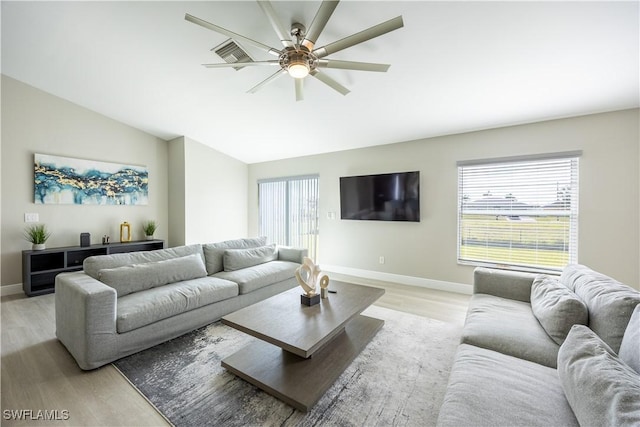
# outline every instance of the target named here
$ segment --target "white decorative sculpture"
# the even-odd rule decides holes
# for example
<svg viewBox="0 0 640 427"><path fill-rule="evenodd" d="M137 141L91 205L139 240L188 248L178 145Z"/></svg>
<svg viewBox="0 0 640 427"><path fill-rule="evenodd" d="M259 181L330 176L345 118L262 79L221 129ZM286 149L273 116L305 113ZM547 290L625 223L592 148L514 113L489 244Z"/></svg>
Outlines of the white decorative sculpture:
<svg viewBox="0 0 640 427"><path fill-rule="evenodd" d="M316 304L320 301L317 297L317 286L319 285L321 289L322 298L327 298L327 288L329 284L329 279L327 275L321 275L321 271L319 265L316 265L310 258L306 257L303 259L303 263L295 272L295 276L298 282L305 292L301 299L302 302L307 305L312 305Z"/></svg>

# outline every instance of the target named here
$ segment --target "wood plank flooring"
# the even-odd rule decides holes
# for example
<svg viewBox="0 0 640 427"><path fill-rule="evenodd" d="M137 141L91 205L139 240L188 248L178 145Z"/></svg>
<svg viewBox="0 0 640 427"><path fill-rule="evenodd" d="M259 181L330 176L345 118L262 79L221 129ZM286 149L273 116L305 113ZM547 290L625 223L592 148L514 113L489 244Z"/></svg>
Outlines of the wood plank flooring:
<svg viewBox="0 0 640 427"><path fill-rule="evenodd" d="M164 419L111 364L89 372L81 371L64 347L55 337L54 294L30 298L16 295L2 297L0 305L1 347L1 426L165 426L169 425ZM385 288L386 294L375 303L377 305L457 324L463 324L470 296L421 288L335 275L331 274L333 279ZM49 415L58 420L31 419ZM9 419L17 415L22 415L22 419ZM31 414L20 410L32 410Z"/></svg>

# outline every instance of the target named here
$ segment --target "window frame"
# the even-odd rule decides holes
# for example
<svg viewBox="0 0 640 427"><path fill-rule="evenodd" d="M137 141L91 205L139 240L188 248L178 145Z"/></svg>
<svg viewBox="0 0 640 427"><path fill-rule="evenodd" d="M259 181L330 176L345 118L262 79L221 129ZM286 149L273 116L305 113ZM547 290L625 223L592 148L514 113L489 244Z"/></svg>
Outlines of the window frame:
<svg viewBox="0 0 640 427"><path fill-rule="evenodd" d="M456 247L458 264L522 271L557 274L561 271L563 267L548 265L525 265L515 262L501 261L491 257L480 260L462 256L461 252L463 245L463 218L465 198L465 188L463 180L463 173L475 167L485 167L494 165L498 168L507 164L513 165L516 170L519 163L523 170L529 164L539 162L561 161L566 160L571 162L570 167L570 203L567 217L569 222L567 258L567 264L577 263L578 259L579 195L579 160L583 151L569 151L565 152L483 159L466 160L457 162L457 183L458 187L457 204L457 238ZM545 208L540 208L535 216L553 216L547 213L543 215L539 213ZM486 237L486 242L489 247L490 238ZM499 213L499 208L494 211ZM513 248L510 244L509 251ZM512 238L508 242L513 243Z"/></svg>

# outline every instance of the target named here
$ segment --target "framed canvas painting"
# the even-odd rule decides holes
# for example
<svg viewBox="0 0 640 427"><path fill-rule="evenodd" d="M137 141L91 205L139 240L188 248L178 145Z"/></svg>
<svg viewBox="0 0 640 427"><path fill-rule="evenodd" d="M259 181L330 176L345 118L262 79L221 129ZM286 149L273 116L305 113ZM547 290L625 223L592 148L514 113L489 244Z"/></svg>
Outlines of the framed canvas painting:
<svg viewBox="0 0 640 427"><path fill-rule="evenodd" d="M34 203L39 204L70 204L93 205L148 205L148 171L146 166L137 166L40 154L35 153L34 158Z"/></svg>

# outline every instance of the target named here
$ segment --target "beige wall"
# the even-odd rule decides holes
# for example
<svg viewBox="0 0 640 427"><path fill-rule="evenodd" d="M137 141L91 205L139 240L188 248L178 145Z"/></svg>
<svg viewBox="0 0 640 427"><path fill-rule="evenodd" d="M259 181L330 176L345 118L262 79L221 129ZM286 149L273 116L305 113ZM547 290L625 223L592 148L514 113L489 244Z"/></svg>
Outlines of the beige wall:
<svg viewBox="0 0 640 427"><path fill-rule="evenodd" d="M179 137L169 141L169 168L168 201L169 211L168 215L169 219L168 244L169 247L184 245L186 240L185 230L186 232L185 175L185 144L184 137Z"/></svg>
<svg viewBox="0 0 640 427"><path fill-rule="evenodd" d="M414 278L425 279L446 285L471 284L473 267L457 265L456 258L457 220L457 160L475 159L578 150L584 151L580 161L579 261L634 287L640 289L639 173L639 113L637 109L427 139L376 147L249 165L249 234L257 234L257 179L313 173L320 173L320 238L319 263L334 267L347 267L366 274L401 275L410 283ZM343 221L339 220L339 176L402 171L421 170L421 223ZM328 212L336 212L337 220L326 219ZM379 264L379 256L385 256L385 264Z"/></svg>
<svg viewBox="0 0 640 427"><path fill-rule="evenodd" d="M160 225L155 237L166 240L168 227L168 177L167 173L168 157L167 142L2 75L2 171L2 209L1 238L2 285L21 284L21 250L30 249L30 244L22 238L25 212L39 213L40 222L45 223L53 234L47 243L48 247L79 245L79 233L90 232L92 243L98 243L105 233L119 240L119 226L124 220L132 223L133 239L143 239L142 222L154 218ZM149 204L145 206L39 205L34 204L33 169L34 153L38 153L147 166L149 173Z"/></svg>
<svg viewBox="0 0 640 427"><path fill-rule="evenodd" d="M21 251L31 246L22 239L24 212L37 212L53 232L48 247L78 245L80 232L90 232L94 243L105 233L117 238L119 224L126 220L134 225L134 238L143 238L139 225L146 219L155 219L161 224L156 236L166 240L170 246L257 235L257 179L319 173L321 197L319 262L325 265L411 279L427 280L445 287L457 283L470 284L473 268L456 264L456 231L457 161L461 160L576 150L583 150L580 166L580 206L579 261L640 289L640 241L639 110L632 110L538 123L258 164L247 165L188 138L180 138L167 142L4 76L2 80L1 229L2 285L21 283ZM35 205L33 201L33 155L37 153L147 165L150 177L148 206ZM330 220L326 214L334 211L339 219L339 176L404 170L421 170L421 223L397 223ZM377 263L380 256L385 256L385 264Z"/></svg>
<svg viewBox="0 0 640 427"><path fill-rule="evenodd" d="M196 141L185 137L183 141L184 149L184 203L185 221L184 244L215 242L230 239L247 237L247 187L248 168L246 164L210 148Z"/></svg>

